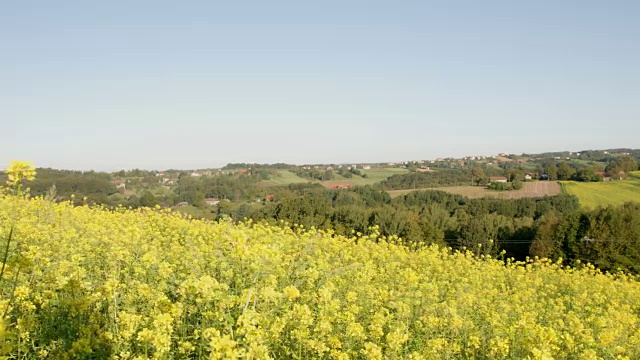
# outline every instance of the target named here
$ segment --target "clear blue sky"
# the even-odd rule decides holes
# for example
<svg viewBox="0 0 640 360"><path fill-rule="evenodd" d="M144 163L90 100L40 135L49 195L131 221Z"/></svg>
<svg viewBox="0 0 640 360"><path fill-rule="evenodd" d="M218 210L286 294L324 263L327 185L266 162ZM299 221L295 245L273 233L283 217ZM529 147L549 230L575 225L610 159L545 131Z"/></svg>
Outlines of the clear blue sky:
<svg viewBox="0 0 640 360"><path fill-rule="evenodd" d="M37 165L64 168L112 170L137 167L150 169L215 167L230 162L326 163L390 161L509 152L534 152L640 146L640 1L226 1L60 1L17 1L0 3L0 167L12 159L29 159Z"/></svg>

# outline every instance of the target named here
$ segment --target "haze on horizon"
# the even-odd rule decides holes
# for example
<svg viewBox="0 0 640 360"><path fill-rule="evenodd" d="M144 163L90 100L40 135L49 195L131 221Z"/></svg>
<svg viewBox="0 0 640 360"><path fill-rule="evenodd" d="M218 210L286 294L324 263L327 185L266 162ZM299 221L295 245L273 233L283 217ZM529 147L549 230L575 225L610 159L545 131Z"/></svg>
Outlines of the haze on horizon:
<svg viewBox="0 0 640 360"><path fill-rule="evenodd" d="M640 1L541 1L535 2L479 1L331 1L308 3L289 1L257 2L174 2L156 1L87 3L82 1L24 2L3 3L0 18L0 167L15 159L31 160L36 166L89 170L196 168L219 167L229 162L288 163L313 163L380 162L468 155L640 147L640 46Z"/></svg>

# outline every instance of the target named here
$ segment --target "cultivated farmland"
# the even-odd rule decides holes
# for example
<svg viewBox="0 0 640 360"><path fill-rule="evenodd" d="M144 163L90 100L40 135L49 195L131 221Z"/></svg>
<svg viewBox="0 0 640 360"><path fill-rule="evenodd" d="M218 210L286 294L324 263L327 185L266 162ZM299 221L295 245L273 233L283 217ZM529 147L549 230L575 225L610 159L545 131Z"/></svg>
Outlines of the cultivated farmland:
<svg viewBox="0 0 640 360"><path fill-rule="evenodd" d="M388 191L392 198L403 195L413 191L436 190L464 196L471 198L483 198L488 197L504 199L509 199L530 198L557 195L561 193L561 186L555 181L538 181L534 182L524 182L522 190L504 191L502 192L489 190L481 186L461 186L445 187L429 188L410 190L394 190Z"/></svg>
<svg viewBox="0 0 640 360"><path fill-rule="evenodd" d="M377 236L345 237L319 231L294 230L258 224L213 223L193 220L161 210L120 208L116 211L0 195L0 248L8 250L0 288L0 303L4 311L0 324L0 356L13 359L425 359L640 359L640 284L630 276L604 274L589 266L574 270L549 261L518 263L475 257L471 251L462 254L435 246L415 248L397 244L397 239Z"/></svg>
<svg viewBox="0 0 640 360"><path fill-rule="evenodd" d="M567 181L562 183L563 191L578 197L581 205L586 208L593 208L598 206L619 205L629 201L640 202L640 181L636 178L630 177L631 179L620 181L588 183Z"/></svg>

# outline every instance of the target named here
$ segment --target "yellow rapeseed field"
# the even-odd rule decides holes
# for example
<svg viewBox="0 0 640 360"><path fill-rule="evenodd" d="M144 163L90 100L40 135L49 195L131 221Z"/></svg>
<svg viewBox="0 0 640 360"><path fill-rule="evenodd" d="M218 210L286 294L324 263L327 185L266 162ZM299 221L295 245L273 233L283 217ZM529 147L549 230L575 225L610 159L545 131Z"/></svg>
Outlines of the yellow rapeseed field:
<svg viewBox="0 0 640 360"><path fill-rule="evenodd" d="M519 264L474 258L473 253L456 253L435 247L411 249L374 236L345 238L313 230L297 231L258 224L208 223L158 209L127 210L80 207L0 194L0 257L10 239L8 255L1 275L0 314L0 354L10 359L150 359L602 359L640 359L640 285L630 277L603 275L589 266L577 271L544 261Z"/></svg>

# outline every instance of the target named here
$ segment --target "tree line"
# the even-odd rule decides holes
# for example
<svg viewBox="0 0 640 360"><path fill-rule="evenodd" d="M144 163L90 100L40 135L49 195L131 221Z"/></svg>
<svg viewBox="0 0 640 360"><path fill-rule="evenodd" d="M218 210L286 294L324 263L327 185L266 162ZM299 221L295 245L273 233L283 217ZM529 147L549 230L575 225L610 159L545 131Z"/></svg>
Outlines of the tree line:
<svg viewBox="0 0 640 360"><path fill-rule="evenodd" d="M496 256L503 252L506 256L521 260L529 256L549 257L555 260L562 259L567 265L575 265L580 262L590 262L605 270L614 271L618 269L640 273L640 204L627 204L623 206L586 210L579 209L577 198L569 195L511 200L495 199L472 199L435 190L418 191L393 199L379 187L367 186L346 190L328 190L316 185L296 184L279 190L275 203L268 202L257 208L242 208L242 214L220 212L218 216L230 216L237 219L248 218L258 221L262 220L278 224L284 222L322 229L331 229L340 235L350 235L353 231L368 235L374 225L383 236L398 235L408 242L424 245L438 244L456 249L470 249L478 253Z"/></svg>

